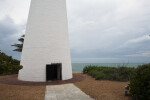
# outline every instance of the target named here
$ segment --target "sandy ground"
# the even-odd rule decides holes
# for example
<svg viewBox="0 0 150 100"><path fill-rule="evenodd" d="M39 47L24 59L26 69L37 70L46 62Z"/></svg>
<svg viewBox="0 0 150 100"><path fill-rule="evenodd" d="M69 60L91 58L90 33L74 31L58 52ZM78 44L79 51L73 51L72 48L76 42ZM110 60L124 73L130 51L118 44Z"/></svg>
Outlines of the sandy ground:
<svg viewBox="0 0 150 100"><path fill-rule="evenodd" d="M128 97L124 96L124 87L130 83L128 82L124 82L108 81L99 81L95 80L89 76L88 75L84 75L86 76L86 79L84 81L75 83L76 86L78 87L87 94L96 99L97 100L132 100Z"/></svg>
<svg viewBox="0 0 150 100"><path fill-rule="evenodd" d="M87 77L86 78L84 81L73 83L78 87L84 92L97 100L130 100L130 98L124 96L124 86L125 86L130 83L126 82L122 82L108 81L97 81L90 77L91 76L86 75L83 75ZM44 100L45 92L45 86L29 86L13 85L9 85L0 83L0 100ZM0 76L0 79L4 77L10 77L8 76ZM78 74L82 75L84 74L79 73Z"/></svg>
<svg viewBox="0 0 150 100"><path fill-rule="evenodd" d="M65 84L79 82L85 80L86 77L81 74L75 73L73 73L73 78L68 80L63 80L65 81L61 80L57 80L49 82L34 82L22 81L18 80L18 75L6 76L0 79L0 84L16 85L27 86L41 86L52 85L56 85Z"/></svg>
<svg viewBox="0 0 150 100"><path fill-rule="evenodd" d="M22 86L14 85L0 84L0 100L44 100L45 92L45 86ZM10 76L6 76L4 77L8 77ZM2 76L0 77L1 79L2 77Z"/></svg>

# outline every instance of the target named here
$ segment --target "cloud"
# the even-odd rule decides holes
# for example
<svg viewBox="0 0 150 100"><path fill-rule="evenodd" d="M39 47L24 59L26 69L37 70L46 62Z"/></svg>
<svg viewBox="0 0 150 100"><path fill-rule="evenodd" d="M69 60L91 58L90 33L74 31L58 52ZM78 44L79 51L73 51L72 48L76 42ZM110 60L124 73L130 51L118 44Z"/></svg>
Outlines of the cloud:
<svg viewBox="0 0 150 100"><path fill-rule="evenodd" d="M0 16L0 51L1 49L3 53L4 52L10 56L12 56L17 59L20 59L20 53L12 51L15 48L11 46L11 45L18 42L17 40L21 35L25 33L24 30L25 32L26 23L29 9L30 1L31 0L0 0L0 10L1 8L0 14L1 18Z"/></svg>
<svg viewBox="0 0 150 100"><path fill-rule="evenodd" d="M125 45L132 44L133 44L136 43L134 44L146 41L150 42L150 36L148 35L143 35L145 36L135 38L130 40L125 43Z"/></svg>
<svg viewBox="0 0 150 100"><path fill-rule="evenodd" d="M150 13L150 1L146 0L142 1L136 0L124 0L126 1L118 0L85 0L68 0L67 5L68 3L68 10L69 28L70 38L71 52L72 58L74 62L74 58L103 58L105 59L106 57L111 58L120 58L119 63L123 58L127 58L128 61L128 58L123 55L133 54L136 52L141 51L145 51L150 50L148 46L150 44L148 36L150 32L150 22L149 20L150 16L149 11Z"/></svg>
<svg viewBox="0 0 150 100"><path fill-rule="evenodd" d="M13 34L17 33L19 29L17 26L18 25L15 25L13 20L9 17L8 16L6 17L0 21L0 37L5 37L3 38L7 37L8 38L9 37Z"/></svg>
<svg viewBox="0 0 150 100"><path fill-rule="evenodd" d="M69 28L70 42L72 62L129 62L150 62L150 56L136 56L139 55L146 55L150 50L150 39L148 36L150 33L150 2L149 0L67 0L68 24ZM12 47L9 45L17 42L17 40L24 31L27 19L29 8L30 0L0 0L0 10L1 8L0 17L1 15L0 22L0 50L1 48L8 53L16 58L16 55L11 51Z"/></svg>
<svg viewBox="0 0 150 100"><path fill-rule="evenodd" d="M127 41L118 48L124 49L125 48L130 48L131 47L135 49L138 48L143 49L139 47L143 47L145 49L150 49L148 46L150 43L150 36L148 35L143 35L145 36L141 36L139 37L133 38Z"/></svg>
<svg viewBox="0 0 150 100"><path fill-rule="evenodd" d="M0 0L0 7L1 11L0 12L0 17L1 15L0 20L1 20L8 16L13 19L15 24L25 24L28 16L30 1L32 0Z"/></svg>
<svg viewBox="0 0 150 100"><path fill-rule="evenodd" d="M1 49L3 53L4 52L11 56L13 56L18 59L20 58L20 53L16 53L12 51L14 48L15 47L10 46L13 44L18 42L17 40L23 33L25 26L26 25L18 25L14 23L13 19L12 19L8 16L4 18L5 19L0 20L0 51Z"/></svg>
<svg viewBox="0 0 150 100"><path fill-rule="evenodd" d="M101 63L108 63L115 62L119 60L118 58L73 58L71 59L75 62L73 63L84 63L82 62L87 63L89 63L90 60L90 63L98 63L96 62Z"/></svg>
<svg viewBox="0 0 150 100"><path fill-rule="evenodd" d="M150 57L150 51L147 51L147 52L136 53L136 54L127 55L125 56L129 56L142 57Z"/></svg>

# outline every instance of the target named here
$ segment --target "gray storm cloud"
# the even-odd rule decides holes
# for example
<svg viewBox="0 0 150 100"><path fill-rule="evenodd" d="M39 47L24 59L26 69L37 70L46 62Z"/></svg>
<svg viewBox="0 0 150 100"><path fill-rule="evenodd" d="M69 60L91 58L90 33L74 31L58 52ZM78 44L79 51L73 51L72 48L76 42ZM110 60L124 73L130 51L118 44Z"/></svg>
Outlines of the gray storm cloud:
<svg viewBox="0 0 150 100"><path fill-rule="evenodd" d="M150 39L146 38L150 33L150 19L149 21L150 15L150 1L146 0L142 1L137 0L131 1L133 0L124 0L126 1L120 0L78 0L74 1L72 0L68 1L68 10L69 28L71 45L71 49L72 57L74 58L73 60L77 61L77 59L83 59L90 58L97 59L97 63L105 60L106 62L116 62L116 58L118 62L122 62L121 58L122 59L128 62L130 60L135 62L140 60L144 62L145 61L146 63L150 58L146 56L145 57L144 61L143 58L145 56L139 56L135 57L134 53L139 52L145 52L150 51ZM86 62L90 61L91 60L86 60ZM130 57L125 55L131 55ZM104 60L100 60L103 58Z"/></svg>
<svg viewBox="0 0 150 100"><path fill-rule="evenodd" d="M70 37L70 42L72 62L111 62L150 62L150 37L149 39L150 31L150 0L67 0L68 22L69 31ZM25 29L25 25L19 24L15 24L15 22L19 22L24 19L23 14L24 13L18 14L7 11L7 13L0 13L0 15L10 14L11 18L7 17L0 21L0 49L1 49L10 55L12 55L18 59L20 54L16 53L12 52L12 47L10 47L10 43L15 43L19 37ZM18 1L21 6L25 2L26 6L22 11L28 11L29 7L28 6L30 0L25 1L14 0L13 6L16 11L11 11L15 13L20 6L17 7ZM4 8L8 8L7 4L8 0L3 0L2 4ZM0 8L2 7L0 3ZM25 17L26 15L28 13L25 13ZM11 4L8 5L11 7ZM19 9L18 12L21 12ZM16 55L17 54L17 58Z"/></svg>
<svg viewBox="0 0 150 100"><path fill-rule="evenodd" d="M11 56L15 57L16 59L20 59L20 53L16 53L12 51L14 48L10 46L13 44L18 42L17 40L20 36L21 35L23 30L25 26L23 25L16 25L13 20L12 18L11 20L11 18L7 16L8 17L3 18L5 19L0 20L0 51L1 49L3 53L4 52Z"/></svg>

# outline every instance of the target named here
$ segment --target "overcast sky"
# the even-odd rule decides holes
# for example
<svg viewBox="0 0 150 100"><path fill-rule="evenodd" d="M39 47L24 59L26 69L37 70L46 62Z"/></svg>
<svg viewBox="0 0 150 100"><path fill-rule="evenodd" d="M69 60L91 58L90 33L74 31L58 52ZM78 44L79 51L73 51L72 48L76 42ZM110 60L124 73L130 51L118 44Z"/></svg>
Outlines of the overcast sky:
<svg viewBox="0 0 150 100"><path fill-rule="evenodd" d="M67 0L68 21L69 27L71 54L72 62L77 62L110 63L115 63L119 62L120 63L146 63L150 62L150 4L150 0ZM10 45L17 42L17 40L21 35L25 33L25 31L27 20L30 3L30 0L0 0L0 50L13 57L20 60L20 53L13 52L14 47L11 47Z"/></svg>

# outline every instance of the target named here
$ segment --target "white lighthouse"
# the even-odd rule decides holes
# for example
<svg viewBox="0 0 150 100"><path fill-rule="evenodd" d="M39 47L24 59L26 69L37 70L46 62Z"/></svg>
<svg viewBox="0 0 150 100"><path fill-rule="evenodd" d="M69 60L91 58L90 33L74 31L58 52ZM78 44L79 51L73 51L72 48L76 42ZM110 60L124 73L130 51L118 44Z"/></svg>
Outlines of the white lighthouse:
<svg viewBox="0 0 150 100"><path fill-rule="evenodd" d="M23 69L20 70L18 78L19 80L28 81L42 82L56 80L66 80L72 78L72 71L70 55L69 40L68 32L67 19L66 4L66 0L31 0L31 3L29 15L26 31L21 60L21 65L23 65Z"/></svg>

